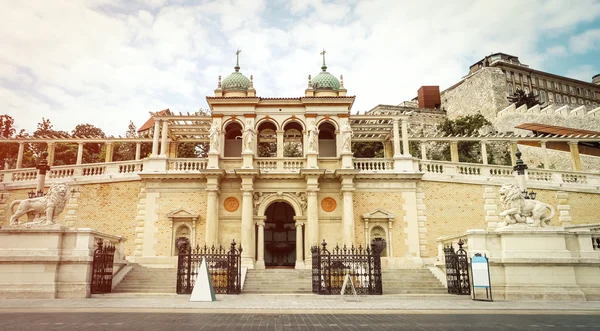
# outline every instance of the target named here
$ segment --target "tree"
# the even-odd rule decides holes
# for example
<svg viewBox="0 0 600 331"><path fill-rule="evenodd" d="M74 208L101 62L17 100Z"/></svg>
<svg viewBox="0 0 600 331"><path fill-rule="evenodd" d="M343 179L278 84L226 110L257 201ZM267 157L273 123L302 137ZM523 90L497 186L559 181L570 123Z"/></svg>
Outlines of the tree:
<svg viewBox="0 0 600 331"><path fill-rule="evenodd" d="M527 93L521 89L517 89L513 96L509 96L507 100L511 103L514 103L516 107L519 107L525 104L529 108L536 106L534 105L539 105L540 103L537 96L532 92Z"/></svg>
<svg viewBox="0 0 600 331"><path fill-rule="evenodd" d="M18 145L16 144L2 143L4 144L0 144L0 169L4 169L6 164L11 165L16 162L16 160L18 153ZM10 138L14 136L15 132L14 124L14 120L11 116L7 115L0 115L0 137L5 138Z"/></svg>
<svg viewBox="0 0 600 331"><path fill-rule="evenodd" d="M352 142L351 147L354 157L359 158L382 158L384 155L384 148L383 143L379 142Z"/></svg>
<svg viewBox="0 0 600 331"><path fill-rule="evenodd" d="M99 143L85 143L83 147L82 163L93 163L100 162L104 160L101 155L101 152L105 144ZM72 132L72 137L96 137L105 138L106 136L102 129L90 124L78 124Z"/></svg>
<svg viewBox="0 0 600 331"><path fill-rule="evenodd" d="M440 130L444 135L453 136L470 136L477 135L480 130L486 127L491 127L491 122L486 119L481 113L459 117L453 120L447 119L440 125ZM481 144L478 142L468 141L458 142L458 154L459 158L462 162L475 163L481 162ZM444 144L440 151L444 159L450 160L450 145Z"/></svg>

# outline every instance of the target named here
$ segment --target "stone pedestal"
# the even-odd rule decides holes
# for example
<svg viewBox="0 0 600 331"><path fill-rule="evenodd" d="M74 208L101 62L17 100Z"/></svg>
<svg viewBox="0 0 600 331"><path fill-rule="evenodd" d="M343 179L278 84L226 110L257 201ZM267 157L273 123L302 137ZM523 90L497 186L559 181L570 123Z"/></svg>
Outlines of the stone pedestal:
<svg viewBox="0 0 600 331"><path fill-rule="evenodd" d="M245 169L252 169L253 167L253 161L254 153L251 151L245 151L243 152L242 153L242 159L243 157L242 168Z"/></svg>
<svg viewBox="0 0 600 331"><path fill-rule="evenodd" d="M164 172L166 172L167 168L167 157L165 156L157 156L155 157L150 157L143 160L143 173Z"/></svg>
<svg viewBox="0 0 600 331"><path fill-rule="evenodd" d="M208 159L207 168L210 169L218 169L219 167L219 154L214 152L209 152L208 155Z"/></svg>
<svg viewBox="0 0 600 331"><path fill-rule="evenodd" d="M589 233L571 232L561 227L532 228L526 225L519 224L500 228L493 231L471 230L467 232L468 253L471 258L476 252L489 256L491 281L494 298L502 300L555 300L574 301L597 300L600 296L600 251L593 251Z"/></svg>
<svg viewBox="0 0 600 331"><path fill-rule="evenodd" d="M395 156L393 157L394 163L394 169L395 171L406 172L416 172L418 169L418 161L412 157L410 156Z"/></svg>
<svg viewBox="0 0 600 331"><path fill-rule="evenodd" d="M317 152L310 152L310 151L306 153L307 161L307 168L310 169L318 169L318 164L317 160L318 154Z"/></svg>
<svg viewBox="0 0 600 331"><path fill-rule="evenodd" d="M341 153L342 163L342 169L354 169L353 158L353 153L348 151L349 152L343 152Z"/></svg>
<svg viewBox="0 0 600 331"><path fill-rule="evenodd" d="M115 252L115 264L113 272L115 273L125 264L121 244L122 238L100 233L90 229L70 229L57 225L44 227L28 228L9 227L0 229L0 298L4 299L13 298L37 298L41 299L58 298L85 298L90 296L93 255L95 247L95 239L99 238L117 243L117 248Z"/></svg>

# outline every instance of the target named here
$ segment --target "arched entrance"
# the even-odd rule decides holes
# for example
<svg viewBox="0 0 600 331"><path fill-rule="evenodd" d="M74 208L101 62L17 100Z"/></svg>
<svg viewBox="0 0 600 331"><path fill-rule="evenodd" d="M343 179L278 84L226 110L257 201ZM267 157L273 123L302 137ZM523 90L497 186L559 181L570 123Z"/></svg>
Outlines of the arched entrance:
<svg viewBox="0 0 600 331"><path fill-rule="evenodd" d="M296 229L294 217L295 213L293 207L286 202L276 201L269 205L265 212L264 241L264 257L265 267L294 267L296 262Z"/></svg>

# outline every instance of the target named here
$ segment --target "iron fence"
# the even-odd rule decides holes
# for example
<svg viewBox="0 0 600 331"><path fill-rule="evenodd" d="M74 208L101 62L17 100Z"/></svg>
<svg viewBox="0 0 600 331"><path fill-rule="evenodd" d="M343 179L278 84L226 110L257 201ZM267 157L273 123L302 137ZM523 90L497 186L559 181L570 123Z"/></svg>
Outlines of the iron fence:
<svg viewBox="0 0 600 331"><path fill-rule="evenodd" d="M446 270L446 274L448 293L460 295L470 295L471 293L469 270L469 262L467 252L463 247L464 243L460 238L458 242L459 249L455 251L454 246L450 245L444 247L444 254Z"/></svg>
<svg viewBox="0 0 600 331"><path fill-rule="evenodd" d="M177 282L177 294L190 294L194 286L198 270L203 258L205 258L215 293L226 294L239 294L241 291L241 257L242 247L236 248L235 239L228 250L221 246L217 248L204 246L192 249L187 245L180 245L178 255Z"/></svg>
<svg viewBox="0 0 600 331"><path fill-rule="evenodd" d="M331 252L326 248L327 244L324 239L321 248L314 246L311 248L312 258L312 289L313 293L329 295L341 293L344 281L348 274L352 281L358 294L366 295L382 295L381 263L380 255L385 243L372 243L370 248L364 248L360 245L357 249L353 246L349 248L345 246L340 249L337 245Z"/></svg>
<svg viewBox="0 0 600 331"><path fill-rule="evenodd" d="M97 239L93 257L91 287L91 293L94 294L110 293L112 289L113 268L115 248L114 244L110 242L106 243L101 239Z"/></svg>

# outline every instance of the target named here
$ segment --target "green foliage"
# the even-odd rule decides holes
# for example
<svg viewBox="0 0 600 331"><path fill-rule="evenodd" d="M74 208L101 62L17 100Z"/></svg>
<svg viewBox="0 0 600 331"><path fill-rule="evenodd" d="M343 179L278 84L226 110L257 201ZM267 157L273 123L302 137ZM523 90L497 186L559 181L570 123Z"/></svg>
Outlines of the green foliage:
<svg viewBox="0 0 600 331"><path fill-rule="evenodd" d="M183 142L178 144L177 155L178 158L206 158L209 148L209 143L207 142L193 143L195 142Z"/></svg>
<svg viewBox="0 0 600 331"><path fill-rule="evenodd" d="M16 162L18 151L18 145L14 144L0 144L0 169L4 169L5 164L11 165L11 164ZM0 115L0 137L6 138L10 138L14 136L15 132L14 124L14 120L11 116L7 115Z"/></svg>
<svg viewBox="0 0 600 331"><path fill-rule="evenodd" d="M384 158L384 148L383 143L379 142L352 142L351 149L355 158Z"/></svg>
<svg viewBox="0 0 600 331"><path fill-rule="evenodd" d="M541 104L540 103L537 96L532 92L527 93L521 89L517 89L514 94L513 96L509 96L508 99L509 103L514 103L516 107L519 107L525 104L529 108L530 108L536 105Z"/></svg>
<svg viewBox="0 0 600 331"><path fill-rule="evenodd" d="M283 156L286 157L302 157L302 143L300 142L286 142L285 144L284 142L284 147Z"/></svg>
<svg viewBox="0 0 600 331"><path fill-rule="evenodd" d="M459 117L453 120L447 119L440 125L440 131L447 136L467 136L476 135L483 127L489 127L493 124L485 118L481 113ZM463 141L457 143L458 154L460 162L475 163L481 163L481 143L472 141ZM440 150L442 159L447 160L451 160L450 144L442 144Z"/></svg>

